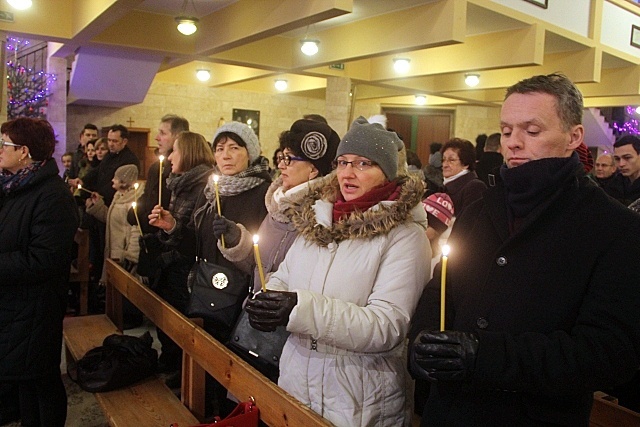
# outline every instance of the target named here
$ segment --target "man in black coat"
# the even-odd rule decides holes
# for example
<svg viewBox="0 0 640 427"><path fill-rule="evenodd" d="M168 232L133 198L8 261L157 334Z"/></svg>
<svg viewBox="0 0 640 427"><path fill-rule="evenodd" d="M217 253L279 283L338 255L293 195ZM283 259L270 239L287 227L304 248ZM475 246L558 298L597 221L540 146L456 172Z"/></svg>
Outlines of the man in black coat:
<svg viewBox="0 0 640 427"><path fill-rule="evenodd" d="M640 197L640 165L640 138L634 135L625 135L618 139L614 144L614 160L619 172L613 178L607 185L605 191L614 198L626 206L628 206Z"/></svg>
<svg viewBox="0 0 640 427"><path fill-rule="evenodd" d="M410 366L414 376L432 381L430 395L422 415L422 426L516 425L521 426L558 425L587 426L594 392L628 381L640 367L640 263L640 217L609 198L586 175L574 150L583 142L582 95L565 76L554 74L526 79L509 88L501 111L501 142L506 165L502 167L495 186L489 188L482 199L471 205L455 222L450 239L451 248L446 275L446 316L444 330L439 332L441 264L428 285L414 317L410 340Z"/></svg>
<svg viewBox="0 0 640 427"><path fill-rule="evenodd" d="M483 181L487 186L491 186L495 184L495 176L498 172L498 169L504 162L503 156L500 152L500 141L501 137L500 133L495 133L488 136L485 143L482 157L477 161L476 168L476 173L479 179Z"/></svg>
<svg viewBox="0 0 640 427"><path fill-rule="evenodd" d="M123 165L132 164L139 168L139 160L133 152L127 147L129 132L125 126L119 124L115 124L110 127L107 135L109 152L104 158L96 170L95 174L91 173L87 175L81 184L90 190L97 191L104 199L105 204L109 206L115 194L112 181L116 170Z"/></svg>

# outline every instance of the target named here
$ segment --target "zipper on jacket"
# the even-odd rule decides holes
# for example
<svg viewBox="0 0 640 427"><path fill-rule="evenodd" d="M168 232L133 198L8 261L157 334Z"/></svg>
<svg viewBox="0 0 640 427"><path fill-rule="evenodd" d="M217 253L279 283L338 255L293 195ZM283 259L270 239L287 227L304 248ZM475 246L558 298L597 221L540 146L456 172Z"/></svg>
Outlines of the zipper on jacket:
<svg viewBox="0 0 640 427"><path fill-rule="evenodd" d="M322 292L324 292L324 285L326 282L327 277L331 269L339 245L340 244L334 241L331 243L335 246L330 249L331 255L332 253L331 259L324 278L323 281L323 287ZM311 342L310 349L314 351L317 351L317 341L319 340L311 338Z"/></svg>

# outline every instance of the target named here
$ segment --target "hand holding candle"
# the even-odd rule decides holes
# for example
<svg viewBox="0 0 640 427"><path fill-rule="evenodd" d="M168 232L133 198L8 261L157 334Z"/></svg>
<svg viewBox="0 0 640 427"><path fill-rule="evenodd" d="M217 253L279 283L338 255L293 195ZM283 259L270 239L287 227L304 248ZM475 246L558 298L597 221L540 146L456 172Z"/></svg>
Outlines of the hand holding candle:
<svg viewBox="0 0 640 427"><path fill-rule="evenodd" d="M440 318L440 330L443 331L445 330L445 306L446 284L446 276L448 255L450 251L450 247L448 245L444 245L442 248L441 278L441 295Z"/></svg>
<svg viewBox="0 0 640 427"><path fill-rule="evenodd" d="M158 204L162 206L162 186L163 186L162 182L163 170L163 166L164 156L160 154L159 159L159 189Z"/></svg>
<svg viewBox="0 0 640 427"><path fill-rule="evenodd" d="M218 215L221 216L221 207L220 202L218 185L219 177L218 175L214 174L213 176L215 195L216 199L217 211ZM224 235L222 235L221 238L221 242L222 248L225 248L225 244Z"/></svg>
<svg viewBox="0 0 640 427"><path fill-rule="evenodd" d="M254 253L261 284L261 288L263 292L266 292L266 286L263 269L262 266L258 245L259 236L257 234L253 236L254 248Z"/></svg>

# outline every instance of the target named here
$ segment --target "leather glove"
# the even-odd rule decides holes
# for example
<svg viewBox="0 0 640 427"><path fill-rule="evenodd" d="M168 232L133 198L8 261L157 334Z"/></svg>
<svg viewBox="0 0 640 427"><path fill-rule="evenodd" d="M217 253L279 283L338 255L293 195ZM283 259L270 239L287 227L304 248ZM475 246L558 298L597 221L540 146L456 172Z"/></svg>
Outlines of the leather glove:
<svg viewBox="0 0 640 427"><path fill-rule="evenodd" d="M422 330L413 342L410 351L410 365L412 373L417 377L431 381L460 381L469 378L475 369L475 363L479 345L478 338L472 333L453 331L432 331Z"/></svg>
<svg viewBox="0 0 640 427"><path fill-rule="evenodd" d="M143 355L151 346L142 339L134 336L130 336L117 334L112 334L104 339L103 344L105 346L113 346L123 348L134 356L139 355Z"/></svg>
<svg viewBox="0 0 640 427"><path fill-rule="evenodd" d="M271 332L275 331L277 326L287 326L290 314L297 303L297 293L293 292L277 291L269 290L267 291L258 293L250 300L246 304L245 309L249 315L249 321L251 326L258 330L266 332Z"/></svg>
<svg viewBox="0 0 640 427"><path fill-rule="evenodd" d="M231 221L220 215L216 214L214 215L213 226L213 231L216 239L220 240L221 237L224 233L225 245L228 249L236 246L239 244L241 237L241 231L235 222Z"/></svg>

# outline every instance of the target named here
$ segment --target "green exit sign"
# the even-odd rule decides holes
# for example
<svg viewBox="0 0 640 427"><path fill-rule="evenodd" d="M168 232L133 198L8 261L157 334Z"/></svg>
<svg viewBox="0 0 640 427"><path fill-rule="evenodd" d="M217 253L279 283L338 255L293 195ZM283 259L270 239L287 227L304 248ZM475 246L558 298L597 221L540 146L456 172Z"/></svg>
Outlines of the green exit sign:
<svg viewBox="0 0 640 427"><path fill-rule="evenodd" d="M344 63L339 63L335 64L332 64L328 67L331 69L344 70Z"/></svg>

